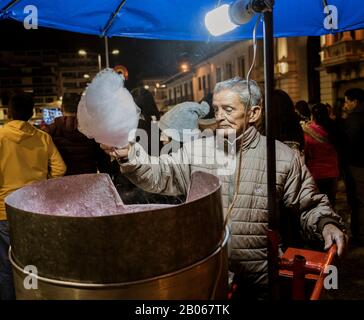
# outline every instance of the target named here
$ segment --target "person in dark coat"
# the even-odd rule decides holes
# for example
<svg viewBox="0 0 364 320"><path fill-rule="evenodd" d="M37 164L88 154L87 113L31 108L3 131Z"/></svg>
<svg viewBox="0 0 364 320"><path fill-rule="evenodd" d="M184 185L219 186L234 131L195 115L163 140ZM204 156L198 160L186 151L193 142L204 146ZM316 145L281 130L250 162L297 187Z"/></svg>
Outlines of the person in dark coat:
<svg viewBox="0 0 364 320"><path fill-rule="evenodd" d="M304 135L303 130L300 124L300 119L296 112L292 99L290 97L285 91L276 89L273 93L272 100L273 107L276 111L275 132L275 138L280 141L284 143L293 149L300 151L303 151L304 147Z"/></svg>
<svg viewBox="0 0 364 320"><path fill-rule="evenodd" d="M348 202L352 210L351 222L352 242L359 245L364 245L364 90L357 88L346 90L345 95L345 104L344 109L348 115L345 121L344 126L346 143L345 162L346 166L345 177L347 196Z"/></svg>
<svg viewBox="0 0 364 320"><path fill-rule="evenodd" d="M144 130L148 137L147 141L149 145L142 145L147 150L149 155L158 156L162 145L159 138L159 131L157 122L160 117L160 113L156 104L154 98L152 94L149 90L139 87L132 90L131 93L136 104L141 110L140 117L138 125L138 129ZM152 143L157 144L152 147ZM143 141L140 142L143 143Z"/></svg>
<svg viewBox="0 0 364 320"><path fill-rule="evenodd" d="M288 94L285 91L276 89L273 93L272 98L272 106L276 111L276 121L274 121L275 127L275 135L276 139L282 142L301 155L302 155L304 147L304 134L300 122L300 116L295 112L295 108L292 100ZM281 221L280 228L282 239L287 246L291 246L298 247L303 245L304 241L301 235L300 220L298 215L292 214L292 210L285 208L281 201L279 204L279 208L281 216Z"/></svg>
<svg viewBox="0 0 364 320"><path fill-rule="evenodd" d="M106 156L97 143L92 139L88 138L77 129L77 111L80 95L75 93L64 93L62 101L62 110L63 116L55 119L54 123L46 127L45 131L50 134L63 159L67 166L67 170L66 175L70 175L101 172L102 173L110 173L111 167L110 158Z"/></svg>

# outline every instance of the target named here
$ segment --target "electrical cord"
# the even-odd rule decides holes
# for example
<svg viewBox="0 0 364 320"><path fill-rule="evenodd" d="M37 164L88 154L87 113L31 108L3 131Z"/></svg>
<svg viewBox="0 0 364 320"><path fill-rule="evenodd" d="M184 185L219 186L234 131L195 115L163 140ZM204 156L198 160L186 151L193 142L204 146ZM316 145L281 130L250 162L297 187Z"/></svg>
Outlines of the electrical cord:
<svg viewBox="0 0 364 320"><path fill-rule="evenodd" d="M245 131L248 123L247 110L251 103L250 77L252 71L255 65L256 60L257 42L256 34L257 28L261 19L261 13L258 17L253 30L253 60L246 77L247 81L249 97L247 105L243 105L245 117L245 120L243 124L243 133L234 141L236 142L242 138ZM225 232L227 224L236 201L238 192L240 187L241 164L242 162L243 144L241 143L239 147L239 157L237 157L238 163L238 169L235 182L235 189L233 199L228 209L227 214L224 221L223 228L224 232ZM219 268L215 283L210 296L210 299L214 299L215 297L217 286L220 279L222 273L223 261L223 244L224 234L223 235L220 248L219 263Z"/></svg>
<svg viewBox="0 0 364 320"><path fill-rule="evenodd" d="M250 80L250 76L256 61L257 42L256 35L256 31L260 21L261 15L259 15L253 30L253 60L250 68L247 74L247 82L249 97L247 105L243 105L244 108L245 120L243 124L243 134L239 136L241 139L246 129L248 122L247 111L251 104L251 97ZM235 204L238 192L240 186L241 164L242 163L241 159L243 148L242 149L242 142L239 147L238 170L235 183L235 189L233 198L232 202L229 207L226 218L225 217L224 227L226 226L231 214L233 208Z"/></svg>

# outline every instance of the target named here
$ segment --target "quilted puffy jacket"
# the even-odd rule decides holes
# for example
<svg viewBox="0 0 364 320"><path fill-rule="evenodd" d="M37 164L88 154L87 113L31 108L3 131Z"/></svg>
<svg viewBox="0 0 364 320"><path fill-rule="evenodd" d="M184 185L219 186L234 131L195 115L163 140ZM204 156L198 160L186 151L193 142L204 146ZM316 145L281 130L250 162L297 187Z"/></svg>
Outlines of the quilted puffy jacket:
<svg viewBox="0 0 364 320"><path fill-rule="evenodd" d="M266 161L266 137L262 136L254 127L250 127L243 134L240 183L236 201L230 217L229 222L231 236L229 246L229 262L231 271L242 276L251 283L264 286L268 283L267 248L266 230L268 226L267 172ZM233 198L235 185L236 166L232 165L236 156L226 153L213 136L185 144L178 152L168 155L162 155L158 158L148 156L139 144L133 144L129 151L128 162L121 164L121 172L127 176L133 183L150 192L172 195L186 194L189 186L191 174L196 171L203 171L217 175L220 179L222 187L223 206L225 214ZM322 239L322 230L325 224L330 223L341 226L341 218L331 209L327 196L319 194L313 179L298 153L294 151L284 144L276 141L276 175L277 201L283 204L293 214L299 215L303 234L309 239Z"/></svg>

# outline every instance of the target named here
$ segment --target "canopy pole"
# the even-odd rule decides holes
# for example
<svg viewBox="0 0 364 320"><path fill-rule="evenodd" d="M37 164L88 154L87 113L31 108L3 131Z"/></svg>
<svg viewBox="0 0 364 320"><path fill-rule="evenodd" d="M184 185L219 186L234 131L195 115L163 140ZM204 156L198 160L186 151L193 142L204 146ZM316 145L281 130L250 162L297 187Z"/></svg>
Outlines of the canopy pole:
<svg viewBox="0 0 364 320"><path fill-rule="evenodd" d="M102 68L101 58L101 54L98 54L98 68L100 72Z"/></svg>
<svg viewBox="0 0 364 320"><path fill-rule="evenodd" d="M109 53L108 44L108 40L107 36L104 37L105 43L105 56L106 68L109 68Z"/></svg>
<svg viewBox="0 0 364 320"><path fill-rule="evenodd" d="M267 151L267 172L268 196L269 224L269 228L273 230L277 230L279 225L279 219L276 206L276 166L275 143L275 134L274 129L275 115L275 111L272 107L272 96L274 88L274 50L273 27L273 14L270 10L263 13L264 19L264 65L265 91L265 123Z"/></svg>
<svg viewBox="0 0 364 320"><path fill-rule="evenodd" d="M102 31L102 35L100 36L106 36L106 35L108 31L111 27L114 22L114 21L119 13L119 12L124 5L126 1L127 0L122 0L116 9L112 14L104 27Z"/></svg>
<svg viewBox="0 0 364 320"><path fill-rule="evenodd" d="M0 10L0 14L6 13L6 11L7 11L12 7L18 2L21 0L12 0L11 2L7 4L4 8Z"/></svg>
<svg viewBox="0 0 364 320"><path fill-rule="evenodd" d="M112 14L106 24L102 30L102 32L101 36L103 36L105 41L105 54L106 68L109 68L109 55L107 34L108 30L110 29L121 9L124 5L126 1L127 0L122 0L119 4L115 11Z"/></svg>
<svg viewBox="0 0 364 320"><path fill-rule="evenodd" d="M264 66L265 88L265 117L266 140L267 152L267 177L268 209L269 215L268 222L269 232L274 233L278 230L279 220L276 198L276 160L275 137L274 127L275 115L275 111L272 107L272 96L274 88L274 50L273 27L273 10L268 10L263 13L264 19L263 25L264 45ZM279 300L279 277L278 254L278 245L275 245L273 240L273 243L269 243L268 248L268 268L270 300ZM272 242L272 237L268 237L268 242Z"/></svg>

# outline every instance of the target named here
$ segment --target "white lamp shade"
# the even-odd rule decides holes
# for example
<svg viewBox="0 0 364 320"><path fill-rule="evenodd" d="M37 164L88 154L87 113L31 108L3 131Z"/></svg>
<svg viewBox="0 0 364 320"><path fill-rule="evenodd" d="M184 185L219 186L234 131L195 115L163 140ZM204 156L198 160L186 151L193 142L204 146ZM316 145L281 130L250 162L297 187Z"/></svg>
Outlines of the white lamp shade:
<svg viewBox="0 0 364 320"><path fill-rule="evenodd" d="M215 9L208 12L205 17L205 25L209 32L214 36L219 36L235 29L235 28L239 26L235 24L231 21L229 14L229 5L225 4Z"/></svg>

